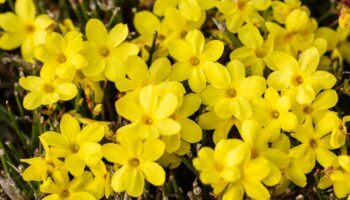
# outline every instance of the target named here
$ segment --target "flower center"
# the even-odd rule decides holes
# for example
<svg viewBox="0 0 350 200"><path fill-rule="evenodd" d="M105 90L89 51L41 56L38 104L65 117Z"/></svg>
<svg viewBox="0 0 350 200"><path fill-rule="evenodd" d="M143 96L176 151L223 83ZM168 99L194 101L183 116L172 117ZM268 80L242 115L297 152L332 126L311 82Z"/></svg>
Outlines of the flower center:
<svg viewBox="0 0 350 200"><path fill-rule="evenodd" d="M233 98L236 97L237 93L235 89L233 88L229 88L231 89L228 89L227 88L226 93L228 96Z"/></svg>
<svg viewBox="0 0 350 200"><path fill-rule="evenodd" d="M195 66L199 65L200 61L201 60L197 57L195 56L193 57L192 57L190 61L191 65Z"/></svg>
<svg viewBox="0 0 350 200"><path fill-rule="evenodd" d="M45 84L43 88L43 90L47 93L51 93L55 91L55 88L53 86L49 84Z"/></svg>
<svg viewBox="0 0 350 200"><path fill-rule="evenodd" d="M215 163L214 165L216 170L218 171L222 171L223 169L222 165L219 163Z"/></svg>
<svg viewBox="0 0 350 200"><path fill-rule="evenodd" d="M79 146L76 144L72 144L70 147L70 148L73 153L77 153L79 150Z"/></svg>
<svg viewBox="0 0 350 200"><path fill-rule="evenodd" d="M273 118L277 119L279 116L280 115L278 111L274 111L271 113Z"/></svg>
<svg viewBox="0 0 350 200"><path fill-rule="evenodd" d="M240 10L244 10L244 9L246 5L246 3L244 2L239 1L241 0L234 0L234 3L237 3L237 8Z"/></svg>
<svg viewBox="0 0 350 200"><path fill-rule="evenodd" d="M140 162L138 158L133 158L129 160L129 165L134 166L132 167L136 167L139 166Z"/></svg>
<svg viewBox="0 0 350 200"><path fill-rule="evenodd" d="M104 47L100 49L100 53L103 57L107 57L108 56L110 52L109 49L108 49Z"/></svg>
<svg viewBox="0 0 350 200"><path fill-rule="evenodd" d="M144 117L143 115L142 122L147 125L152 125L153 124L153 120L152 117L145 115Z"/></svg>
<svg viewBox="0 0 350 200"><path fill-rule="evenodd" d="M69 197L70 193L69 190L65 189L62 191L61 190L60 196L61 198L65 198Z"/></svg>
<svg viewBox="0 0 350 200"><path fill-rule="evenodd" d="M253 148L251 151L251 159L253 159L259 157L259 153L257 149Z"/></svg>
<svg viewBox="0 0 350 200"><path fill-rule="evenodd" d="M255 53L258 58L263 58L267 55L267 51L262 48L260 48L256 50Z"/></svg>
<svg viewBox="0 0 350 200"><path fill-rule="evenodd" d="M64 63L68 60L67 59L64 55L60 55L57 60L58 60L59 63Z"/></svg>
<svg viewBox="0 0 350 200"><path fill-rule="evenodd" d="M315 139L311 139L309 143L312 148L317 148L318 144L317 146L317 143Z"/></svg>
<svg viewBox="0 0 350 200"><path fill-rule="evenodd" d="M306 114L311 114L313 112L313 108L310 106L306 106L303 108L303 112Z"/></svg>
<svg viewBox="0 0 350 200"><path fill-rule="evenodd" d="M35 27L33 25L30 25L26 26L26 31L29 33L31 33L35 31Z"/></svg>
<svg viewBox="0 0 350 200"><path fill-rule="evenodd" d="M293 84L297 86L298 85L302 84L304 82L303 78L299 75L295 77L294 76Z"/></svg>

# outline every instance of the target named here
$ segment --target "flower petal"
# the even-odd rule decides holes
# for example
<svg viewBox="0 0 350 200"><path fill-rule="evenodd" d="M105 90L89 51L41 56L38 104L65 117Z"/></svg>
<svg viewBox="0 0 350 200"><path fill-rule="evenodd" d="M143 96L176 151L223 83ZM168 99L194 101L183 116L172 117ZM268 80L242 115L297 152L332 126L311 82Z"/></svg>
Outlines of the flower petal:
<svg viewBox="0 0 350 200"><path fill-rule="evenodd" d="M73 83L63 83L59 85L58 85L56 89L56 91L59 95L60 100L67 101L72 99L76 96L78 91L76 87Z"/></svg>
<svg viewBox="0 0 350 200"><path fill-rule="evenodd" d="M201 92L206 86L207 79L205 74L204 71L204 70L196 68L194 68L193 70L192 68L189 78L189 85L192 91L196 92L197 93Z"/></svg>
<svg viewBox="0 0 350 200"><path fill-rule="evenodd" d="M303 52L298 62L299 62L299 66L301 71L302 71L307 75L311 74L312 72L316 71L318 65L320 60L320 56L318 51L315 47L311 47Z"/></svg>
<svg viewBox="0 0 350 200"><path fill-rule="evenodd" d="M205 39L203 35L199 30L195 29L194 29L187 34L185 38L186 40L190 45L192 49L192 55L196 55L197 56L201 55L202 52L204 47L205 41ZM181 47L181 48L183 52L183 47Z"/></svg>
<svg viewBox="0 0 350 200"><path fill-rule="evenodd" d="M115 47L122 43L127 37L128 35L128 29L127 25L120 23L118 24L112 28L108 34L108 35L107 39L110 46Z"/></svg>
<svg viewBox="0 0 350 200"><path fill-rule="evenodd" d="M99 45L104 44L105 44L108 37L108 33L107 30L104 25L100 20L96 19L90 19L87 23L85 28L86 36L88 40L93 42Z"/></svg>
<svg viewBox="0 0 350 200"><path fill-rule="evenodd" d="M180 131L181 127L180 124L172 119L168 118L157 121L157 122L155 126L159 129L161 135L171 135L176 133Z"/></svg>
<svg viewBox="0 0 350 200"><path fill-rule="evenodd" d="M243 44L248 47L252 49L257 49L261 47L264 41L259 31L254 25L248 24L240 28L238 32L238 37Z"/></svg>
<svg viewBox="0 0 350 200"><path fill-rule="evenodd" d="M199 126L198 124L191 120L186 118L182 118L177 121L180 123L181 127L181 132L180 130L181 136L181 138L187 142L191 143L195 143L200 141L202 138L202 131Z"/></svg>
<svg viewBox="0 0 350 200"><path fill-rule="evenodd" d="M164 183L165 179L165 172L163 168L158 164L154 162L147 162L142 164L141 169L146 180L152 184L156 186L160 186Z"/></svg>
<svg viewBox="0 0 350 200"><path fill-rule="evenodd" d="M169 48L168 46L169 52L169 54L178 61L182 62L186 62L190 60L191 56L193 56L193 51L191 46L190 43L183 40L178 39L169 43Z"/></svg>
<svg viewBox="0 0 350 200"><path fill-rule="evenodd" d="M172 93L170 93L168 94L162 98L160 102L156 111L155 110L155 115L156 115L158 119L163 119L168 117L174 113L177 107L178 103L176 95Z"/></svg>
<svg viewBox="0 0 350 200"><path fill-rule="evenodd" d="M218 60L221 56L224 50L224 46L223 42L222 42L218 40L212 40L206 44L205 45L201 56L203 59L208 60L214 62Z"/></svg>

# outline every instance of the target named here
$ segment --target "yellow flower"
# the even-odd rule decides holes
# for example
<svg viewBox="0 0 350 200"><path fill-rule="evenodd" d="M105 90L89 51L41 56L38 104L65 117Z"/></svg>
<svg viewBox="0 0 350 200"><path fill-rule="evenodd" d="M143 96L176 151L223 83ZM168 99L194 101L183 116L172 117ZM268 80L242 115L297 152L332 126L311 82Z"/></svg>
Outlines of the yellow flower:
<svg viewBox="0 0 350 200"><path fill-rule="evenodd" d="M251 102L261 96L265 90L266 86L266 82L264 78L260 76L253 76L245 77L245 67L238 59L230 62L226 68L218 64L214 65L208 67L208 79L211 84L201 93L203 104L211 106L214 106L214 110L219 117L225 119L229 118L232 116L240 120L247 119L251 117L253 113L252 109Z"/></svg>
<svg viewBox="0 0 350 200"><path fill-rule="evenodd" d="M282 173L282 177L280 182L276 189L282 191L277 191L281 193L285 192L285 190L289 185L290 181L293 181L292 182L300 187L305 187L307 183L307 179L305 174L310 172L313 168L313 164L310 160L309 156L307 156L300 158L295 158L289 155L288 159L283 161L286 164L280 169ZM290 149L290 141L288 137L284 134L281 134L279 138L275 141L272 144L272 148L278 149L288 154L288 153Z"/></svg>
<svg viewBox="0 0 350 200"><path fill-rule="evenodd" d="M62 23L59 24L59 27L62 32L63 33L65 34L71 31L79 31L79 28L75 26L70 18L65 18L67 19L64 19Z"/></svg>
<svg viewBox="0 0 350 200"><path fill-rule="evenodd" d="M269 88L265 90L264 99L258 99L253 102L254 113L253 118L257 119L257 121L265 127L267 133L271 135L271 141L275 140L279 137L281 129L285 131L292 131L297 127L298 123L298 119L295 114L289 111L291 107L291 101L289 96L285 95L280 96L278 92L273 88Z"/></svg>
<svg viewBox="0 0 350 200"><path fill-rule="evenodd" d="M198 30L191 30L186 36L184 41L179 39L172 41L169 45L169 51L170 55L178 61L172 66L172 70L170 75L170 79L176 81L183 81L188 79L191 90L197 93L201 91L206 87L207 79L207 74L205 71L208 66L212 64L220 58L223 52L224 48L223 42L216 40L212 40L205 44L205 39L202 33Z"/></svg>
<svg viewBox="0 0 350 200"><path fill-rule="evenodd" d="M311 121L307 121L302 125L301 125L296 129L295 133L292 133L291 136L298 140L302 144L296 146L290 150L290 155L296 158L300 158L304 156L309 156L310 160L313 163L312 168L315 164L316 159L321 166L325 167L329 167L336 158L335 154L329 150L331 149L335 149L331 147L330 142L332 127L327 124L327 122L320 120L316 125L314 129Z"/></svg>
<svg viewBox="0 0 350 200"><path fill-rule="evenodd" d="M239 127L239 132L243 140L247 145L251 153L250 154L251 159L262 158L266 159L268 162L269 173L267 177L263 181L266 185L271 186L276 185L281 179L281 173L280 169L282 169L288 166L288 155L284 152L279 149L275 148L269 147L268 142L269 144L270 135L266 133L266 130L262 129L256 121L252 120L246 120L242 122L241 127Z"/></svg>
<svg viewBox="0 0 350 200"><path fill-rule="evenodd" d="M235 139L224 139L217 143L214 150L208 147L202 147L198 153L198 157L193 159L193 164L196 169L200 171L199 177L201 181L205 184L211 184L214 189L214 193L217 194L221 193L230 182L238 181L242 175L239 166L243 161L246 157L247 151L246 147L242 141Z"/></svg>
<svg viewBox="0 0 350 200"><path fill-rule="evenodd" d="M325 90L319 93L311 103L307 104L300 104L296 103L292 108L292 112L298 117L300 123L311 120L311 121L318 122L325 114L329 112L329 109L336 105L336 104L338 100L338 96L335 90L328 89L330 90Z"/></svg>
<svg viewBox="0 0 350 200"><path fill-rule="evenodd" d="M178 7L179 11L183 17L190 21L198 21L201 17L201 15L204 15L202 11L202 10L206 10L211 8L215 6L215 0L156 0L156 1L153 7L153 13L154 13L159 16L163 16L169 8L174 8Z"/></svg>
<svg viewBox="0 0 350 200"><path fill-rule="evenodd" d="M92 183L87 186L86 191L95 196L95 198L100 199L104 197L104 195L107 199L111 194L112 193L111 182L111 175L109 171L107 171L107 168L104 162L100 161L95 167L90 167L90 169L94 176Z"/></svg>
<svg viewBox="0 0 350 200"><path fill-rule="evenodd" d="M157 32L158 37L157 38L157 43L159 43L162 41L161 39L168 35L168 30L164 25L159 19L158 17L151 12L146 10L145 10L135 13L133 21L133 23L137 32L140 34L137 38L133 40L134 43L144 45L146 44L150 46L152 43L154 37L154 33Z"/></svg>
<svg viewBox="0 0 350 200"><path fill-rule="evenodd" d="M86 77L79 71L78 70L74 80L73 81L75 84L80 86L84 92L88 102L90 100L93 92L93 95L95 103L102 103L104 95L103 91L99 82L95 81L90 78Z"/></svg>
<svg viewBox="0 0 350 200"><path fill-rule="evenodd" d="M60 128L61 134L53 131L48 131L40 136L41 140L45 141L50 147L52 155L65 158L65 166L69 171L72 174L77 177L81 176L83 174L85 166L94 167L101 161L102 157L101 146L98 142L104 137L105 131L105 126L101 123L97 122L89 124L81 130L78 121L74 118L68 114L67 114L62 117L60 124Z"/></svg>
<svg viewBox="0 0 350 200"><path fill-rule="evenodd" d="M344 116L343 119L339 118L337 113L332 111L328 111L321 116L323 117L319 119L317 123L324 123L324 125L330 133L330 144L332 148L339 148L345 144L347 133L347 129L345 124L350 121L350 116Z"/></svg>
<svg viewBox="0 0 350 200"><path fill-rule="evenodd" d="M349 9L344 7L339 11L341 11L340 13L339 20L338 22L340 27L344 29L349 29L350 21L350 16Z"/></svg>
<svg viewBox="0 0 350 200"><path fill-rule="evenodd" d="M90 200L97 200L94 196L86 191L87 186L92 182L93 178L91 172L84 172L81 176L77 177L70 181L67 170L63 169L55 171L51 178L50 178L42 184L40 186L40 191L44 193L50 194L42 199L45 200L75 200L79 199Z"/></svg>
<svg viewBox="0 0 350 200"><path fill-rule="evenodd" d="M258 26L263 26L264 20L257 11L261 11L266 9L270 6L271 0L237 0L233 1L229 0L219 0L216 5L220 12L224 14L226 23L226 26L229 31L236 34L244 23L252 23Z"/></svg>
<svg viewBox="0 0 350 200"><path fill-rule="evenodd" d="M349 181L350 177L350 156L346 155L339 155L336 160L334 164L330 167L325 169L325 175L321 178L319 183L318 186L320 189L325 189L333 185L333 189L335 194L337 198L341 199L347 196L348 194L348 200L350 197L350 185Z"/></svg>
<svg viewBox="0 0 350 200"><path fill-rule="evenodd" d="M261 158L252 159L251 160L247 159L243 163L241 167L241 171L242 176L240 180L236 183L231 183L227 188L223 196L222 200L230 200L234 199L241 200L244 196L244 192L250 197L253 199L269 199L270 197L269 191L261 182L269 173L269 167L268 163L265 159Z"/></svg>
<svg viewBox="0 0 350 200"><path fill-rule="evenodd" d="M64 82L60 79L56 79L52 80L45 77L30 76L26 77L21 77L19 80L20 85L25 89L31 91L24 97L23 104L25 109L32 110L42 105L50 105L55 103L60 100L65 101L71 100L73 98L77 95L77 90L76 86L72 83L68 82Z"/></svg>
<svg viewBox="0 0 350 200"><path fill-rule="evenodd" d="M107 30L102 22L96 19L90 19L86 25L86 36L88 40L85 44L82 50L82 54L87 58L88 62L88 66L82 70L83 74L89 77L94 77L103 76L106 74L104 72L106 68L114 68L126 59L129 55L137 55L139 50L137 46L130 43L124 42L128 35L128 30L127 25L123 24L118 24L112 28L110 32L107 32Z"/></svg>
<svg viewBox="0 0 350 200"><path fill-rule="evenodd" d="M82 34L78 32L74 31L69 31L64 37L58 33L54 32L47 36L45 43L40 45L36 48L34 52L34 56L44 64L40 72L41 76L50 77L52 80L56 75L61 79L69 81L73 80L77 70L82 69L88 65L86 59L79 53L83 46Z"/></svg>
<svg viewBox="0 0 350 200"><path fill-rule="evenodd" d="M188 21L181 13L178 9L173 8L170 8L166 9L163 21L162 21L168 29L169 33L169 35L164 39L164 43L166 43L166 44L173 39L184 38L189 31L196 29L200 29L203 24L205 21L205 15L201 15L201 17L198 21L194 22L192 21Z"/></svg>
<svg viewBox="0 0 350 200"><path fill-rule="evenodd" d="M168 46L170 42L176 39L180 39L185 37L188 32L195 29L199 29L205 21L205 15L201 15L201 18L195 22L186 20L184 16L174 7L170 7L165 10L164 18L160 21L157 16L152 13L148 11L143 11L135 13L134 21L134 25L137 31L140 35L132 42L142 47L142 58L145 60L149 59L149 50L146 46L150 47L153 41L155 32L157 32L157 36L156 40L157 48L153 54L153 59L169 55L168 54Z"/></svg>
<svg viewBox="0 0 350 200"><path fill-rule="evenodd" d="M280 51L287 53L295 57L300 51L304 51L311 46L314 40L314 32L317 27L317 23L315 19L311 19L306 11L301 9L294 9L288 16L286 20L285 27L286 28L282 27L276 23L272 22L266 22L266 26L271 36L275 38L274 45L274 49Z"/></svg>
<svg viewBox="0 0 350 200"><path fill-rule="evenodd" d="M200 172L199 177L204 184L210 184L214 189L214 193L218 194L225 190L221 199L228 200L234 199L237 200L243 199L244 191L250 197L254 199L267 199L270 197L269 192L265 186L261 182L269 173L268 161L266 159L262 158L251 159L249 148L242 141L235 139L230 139L228 140L221 140L216 146L214 150L213 150L208 147L201 148L198 154L198 157L193 160L194 167Z"/></svg>
<svg viewBox="0 0 350 200"><path fill-rule="evenodd" d="M229 138L228 137L228 135L231 129L234 125L239 126L241 122L241 120L237 119L232 116L226 119L220 117L216 114L214 110L211 110L211 111L201 114L199 117L198 123L202 129L207 130L213 130L214 128L213 139L213 140L216 145L220 140Z"/></svg>
<svg viewBox="0 0 350 200"><path fill-rule="evenodd" d="M11 50L21 46L21 52L24 59L28 61L32 62L32 57L34 48L39 44L43 43L48 32L50 28L55 22L46 15L40 15L36 17L36 11L35 6L32 0L17 0L15 4L15 13L9 12L4 13L0 15L0 27L5 31L0 38L0 48L7 50Z"/></svg>
<svg viewBox="0 0 350 200"><path fill-rule="evenodd" d="M273 16L276 21L282 24L285 24L288 16L293 10L300 8L306 11L308 11L308 8L305 6L301 5L302 1L301 3L300 0L284 0L283 2L281 1L273 1L271 2L271 6L273 10Z"/></svg>
<svg viewBox="0 0 350 200"><path fill-rule="evenodd" d="M131 196L136 197L141 196L144 188L144 181L145 179L152 184L156 186L161 186L165 180L165 173L163 168L155 162L164 152L164 143L158 139L143 140L134 136L137 135L130 130L118 133L117 138L120 144L110 143L103 145L102 150L104 156L109 162L116 163L121 166L112 176L111 184L113 191L120 192L126 191Z"/></svg>
<svg viewBox="0 0 350 200"><path fill-rule="evenodd" d="M307 104L311 103L318 91L322 89L329 89L336 83L336 78L331 74L325 71L318 71L316 70L319 63L320 56L318 51L315 47L312 47L304 51L297 62L292 56L282 52L275 52L271 53L267 60L267 65L275 71L270 74L267 80L269 86L281 91L288 89L295 91L296 95L296 99L298 103L303 104Z"/></svg>
<svg viewBox="0 0 350 200"><path fill-rule="evenodd" d="M145 138L156 138L160 135L172 135L180 131L181 127L179 123L169 117L175 112L178 105L178 100L175 94L171 92L168 93L161 98L158 97L158 92L155 86L149 85L142 88L139 93L131 93L123 97L116 102L116 107L117 113L133 123L123 127L124 128L134 128L139 129L140 137Z"/></svg>
<svg viewBox="0 0 350 200"><path fill-rule="evenodd" d="M118 90L122 92L129 91L138 90L144 86L149 85L155 85L167 79L171 69L171 65L169 60L165 57L159 58L153 62L149 69L144 60L137 56L129 56L126 61L125 68L113 68L114 71L106 70L107 74L106 75L108 79L114 81L116 86ZM124 73L120 71L126 71Z"/></svg>
<svg viewBox="0 0 350 200"><path fill-rule="evenodd" d="M250 67L253 75L262 75L265 67L265 59L273 50L273 44L274 40L270 35L264 42L264 40L259 31L256 27L250 24L247 24L240 28L238 32L238 37L245 46L235 49L230 55L231 60L237 59L243 62L246 67Z"/></svg>
<svg viewBox="0 0 350 200"><path fill-rule="evenodd" d="M165 144L165 148L166 152L171 153L175 152L180 155L186 154L190 149L189 143L195 143L199 142L202 138L202 131L198 124L194 121L189 118L192 115L197 111L200 106L201 102L200 97L196 94L191 93L184 96L181 105L170 117L180 124L181 128L179 132L173 135L169 136L164 135L160 138Z"/></svg>
<svg viewBox="0 0 350 200"><path fill-rule="evenodd" d="M316 37L325 39L327 42L327 49L328 51L332 51L331 58L332 59L336 59L333 57L341 57L339 61L341 63L342 61L340 60L345 59L349 64L350 60L350 49L349 51L350 42L346 40L349 34L349 30L346 30L338 26L336 30L326 27L322 27L318 29L315 31ZM329 65L328 65L324 67L328 67L325 69L329 69Z"/></svg>
<svg viewBox="0 0 350 200"><path fill-rule="evenodd" d="M24 162L29 164L30 166L24 170L23 174L22 175L24 180L27 181L46 181L47 178L52 176L54 172L58 170L62 167L64 167L64 166L63 162L56 158L51 155L50 156L50 151L48 146L46 142L41 140L41 142L43 145L45 151L45 155L44 158L40 157L36 157L28 159L20 159L21 162Z"/></svg>

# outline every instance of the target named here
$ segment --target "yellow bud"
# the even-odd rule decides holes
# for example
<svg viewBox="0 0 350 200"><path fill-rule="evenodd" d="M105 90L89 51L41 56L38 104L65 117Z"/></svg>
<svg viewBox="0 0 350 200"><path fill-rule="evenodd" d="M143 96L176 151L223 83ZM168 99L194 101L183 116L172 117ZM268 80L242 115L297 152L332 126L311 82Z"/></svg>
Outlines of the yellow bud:
<svg viewBox="0 0 350 200"><path fill-rule="evenodd" d="M350 14L348 10L344 8L342 10L341 8L341 13L339 17L339 26L344 29L349 29L350 27Z"/></svg>
<svg viewBox="0 0 350 200"><path fill-rule="evenodd" d="M95 115L96 116L100 114L101 113L103 108L102 104L97 104L94 108L92 112L94 116Z"/></svg>

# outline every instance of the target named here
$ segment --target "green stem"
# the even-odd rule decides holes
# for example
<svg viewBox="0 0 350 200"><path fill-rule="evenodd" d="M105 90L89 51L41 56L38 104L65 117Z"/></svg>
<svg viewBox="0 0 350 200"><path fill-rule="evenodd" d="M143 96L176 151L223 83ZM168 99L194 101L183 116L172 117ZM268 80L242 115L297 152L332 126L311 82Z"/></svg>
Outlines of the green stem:
<svg viewBox="0 0 350 200"><path fill-rule="evenodd" d="M81 1L80 0L79 5L82 15L83 19L84 17L84 22L87 22L89 18L88 13L87 15L87 10L86 9L83 1Z"/></svg>
<svg viewBox="0 0 350 200"><path fill-rule="evenodd" d="M3 145L1 141L0 143L0 148L2 152L1 158L2 168L3 168L5 173L5 177L7 177L9 174L7 164L5 159L5 155L6 153Z"/></svg>
<svg viewBox="0 0 350 200"><path fill-rule="evenodd" d="M108 28L112 28L112 27L115 23L115 21L120 21L116 19L120 18L119 17L120 8L118 7L114 9L112 13L112 15L107 25Z"/></svg>
<svg viewBox="0 0 350 200"><path fill-rule="evenodd" d="M31 152L34 152L36 147L39 145L37 145L38 141L39 131L39 127L40 119L37 118L37 113L35 110L32 115L33 123L32 123L31 140Z"/></svg>
<svg viewBox="0 0 350 200"><path fill-rule="evenodd" d="M230 33L229 31L225 31L224 34L229 40L235 48L241 47L242 45L242 44L235 34Z"/></svg>
<svg viewBox="0 0 350 200"><path fill-rule="evenodd" d="M10 106L7 103L7 109L9 114L10 120L10 122L16 133L18 137L22 144L26 146L27 145L26 140L27 139L25 135L23 133L19 128L14 116L14 115L11 110Z"/></svg>
<svg viewBox="0 0 350 200"><path fill-rule="evenodd" d="M148 68L149 66L150 68L150 66L152 63L152 58L154 53L156 49L156 41L158 36L158 32L155 31L153 34L153 39L151 48L149 53L149 57L147 61Z"/></svg>
<svg viewBox="0 0 350 200"><path fill-rule="evenodd" d="M16 86L15 91L16 89L15 93L14 97L15 95L15 100L19 111L20 113L20 115L23 119L24 115L24 112L21 101L20 100L18 96L18 92L17 89L18 89Z"/></svg>
<svg viewBox="0 0 350 200"><path fill-rule="evenodd" d="M10 7L11 11L12 11L16 10L14 8L14 4L12 0L7 0L8 6Z"/></svg>
<svg viewBox="0 0 350 200"><path fill-rule="evenodd" d="M315 188L317 195L319 199L320 200L324 200L324 198L321 192L321 191L317 186L319 182L319 178L317 173L316 173L313 175L314 179L314 180L316 184Z"/></svg>
<svg viewBox="0 0 350 200"><path fill-rule="evenodd" d="M184 156L181 156L179 157L186 167L195 174L197 173L197 172L193 166Z"/></svg>
<svg viewBox="0 0 350 200"><path fill-rule="evenodd" d="M182 193L178 186L178 185L174 177L174 176L171 175L169 179L173 187L174 191L177 195L178 198L176 199L184 200L183 194Z"/></svg>
<svg viewBox="0 0 350 200"><path fill-rule="evenodd" d="M76 17L78 22L79 22L80 28L84 27L85 25L83 21L84 21L78 9L77 4L73 1L75 0L69 0L71 7Z"/></svg>

